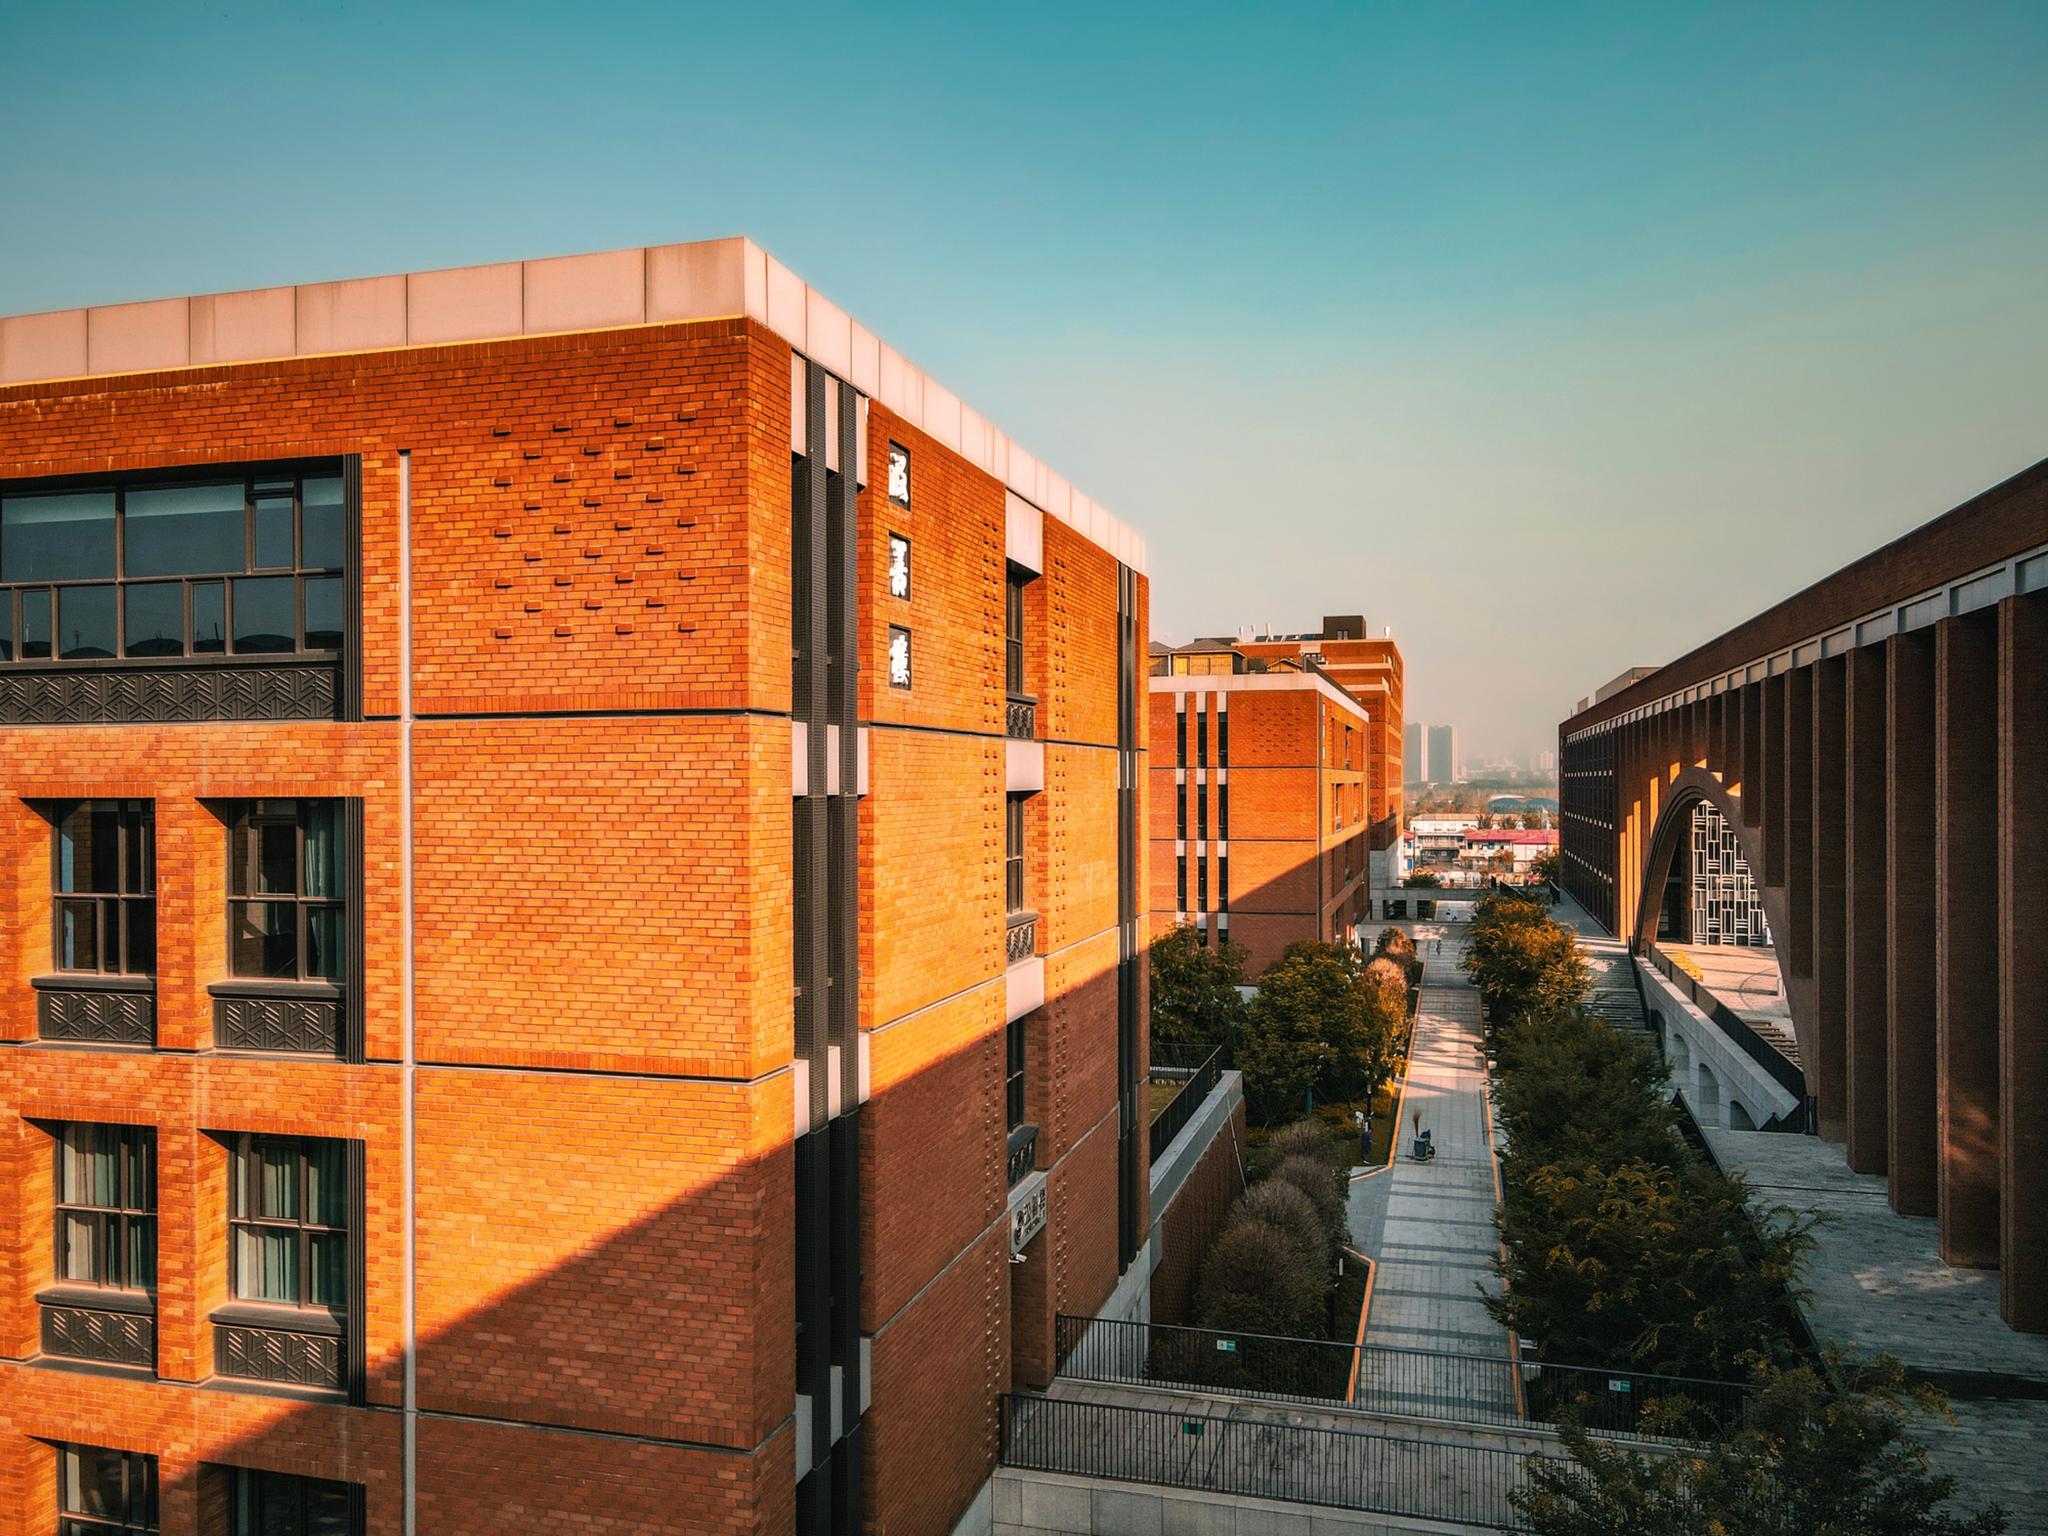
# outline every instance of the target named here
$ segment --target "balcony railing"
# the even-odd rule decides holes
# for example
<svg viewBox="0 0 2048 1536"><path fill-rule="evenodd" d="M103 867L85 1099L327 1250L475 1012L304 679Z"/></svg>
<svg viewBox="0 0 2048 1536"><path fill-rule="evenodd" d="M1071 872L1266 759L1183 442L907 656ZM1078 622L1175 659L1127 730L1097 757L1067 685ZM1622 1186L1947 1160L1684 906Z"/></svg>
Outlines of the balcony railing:
<svg viewBox="0 0 2048 1536"><path fill-rule="evenodd" d="M1035 739L1035 720L1036 700L1031 696L1012 693L1006 696L1005 736L1013 739L1028 740Z"/></svg>
<svg viewBox="0 0 2048 1536"><path fill-rule="evenodd" d="M1008 1135L1007 1185L1013 1187L1032 1172L1035 1166L1037 1133L1038 1129L1034 1124L1024 1124L1011 1129Z"/></svg>
<svg viewBox="0 0 2048 1536"><path fill-rule="evenodd" d="M155 1017L154 978L148 977L69 974L35 978L31 983L37 992L38 1036L46 1041L147 1046L154 1045Z"/></svg>
<svg viewBox="0 0 2048 1536"><path fill-rule="evenodd" d="M1156 1162L1190 1120L1218 1083L1221 1070L1221 1050L1212 1049L1192 1067L1173 1066L1161 1061L1156 1050L1151 1072L1153 1080L1179 1080L1181 1085L1178 1092L1152 1120L1149 1128L1150 1144L1149 1161Z"/></svg>
<svg viewBox="0 0 2048 1536"><path fill-rule="evenodd" d="M1802 1067L1794 1063L1705 987L1677 967L1661 948L1653 945L1649 956L1657 970L1713 1020L1722 1031L1785 1090L1805 1103L1806 1087Z"/></svg>
<svg viewBox="0 0 2048 1536"><path fill-rule="evenodd" d="M1036 935L1036 914L1028 913L1009 913L1006 922L1006 965L1014 965L1030 958L1035 953Z"/></svg>
<svg viewBox="0 0 2048 1536"><path fill-rule="evenodd" d="M268 982L251 978L219 982L210 987L214 1002L216 1044L226 1049L336 1057L341 1053L346 998L342 988L314 982Z"/></svg>

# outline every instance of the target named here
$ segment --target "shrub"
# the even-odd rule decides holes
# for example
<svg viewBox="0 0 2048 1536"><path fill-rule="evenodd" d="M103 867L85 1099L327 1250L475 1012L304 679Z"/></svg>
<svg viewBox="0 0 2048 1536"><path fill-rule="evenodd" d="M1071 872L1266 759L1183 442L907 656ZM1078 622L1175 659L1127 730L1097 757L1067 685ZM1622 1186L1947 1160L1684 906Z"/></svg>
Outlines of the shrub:
<svg viewBox="0 0 2048 1536"><path fill-rule="evenodd" d="M1417 957L1417 949L1411 936L1401 929L1390 926L1383 929L1377 937L1374 950L1375 956L1388 956L1403 965Z"/></svg>
<svg viewBox="0 0 2048 1536"><path fill-rule="evenodd" d="M1367 984L1379 994L1381 1009L1391 1012L1393 1019L1405 1024L1410 977L1407 971L1394 957L1382 955L1370 960L1365 972Z"/></svg>
<svg viewBox="0 0 2048 1536"><path fill-rule="evenodd" d="M1343 1245L1349 1242L1347 1181L1345 1173L1324 1160L1304 1155L1293 1155L1277 1161L1270 1174L1271 1180L1293 1185L1310 1200L1326 1225L1332 1244Z"/></svg>
<svg viewBox="0 0 2048 1536"><path fill-rule="evenodd" d="M1232 1209L1230 1221L1250 1220L1264 1223L1286 1233L1297 1247L1302 1265L1327 1290L1334 1278L1334 1254L1331 1247L1331 1236L1324 1213L1295 1184L1268 1178L1250 1187Z"/></svg>
<svg viewBox="0 0 2048 1536"><path fill-rule="evenodd" d="M1229 1222L1204 1259L1196 1287L1195 1314L1199 1326L1217 1331L1267 1334L1288 1337L1314 1337L1323 1327L1326 1309L1320 1277L1311 1275L1303 1263L1294 1237L1265 1221L1242 1219Z"/></svg>
<svg viewBox="0 0 2048 1536"><path fill-rule="evenodd" d="M1290 1157L1305 1156L1317 1159L1333 1170L1339 1168L1341 1164L1327 1126L1319 1119L1301 1119L1289 1123L1274 1131L1265 1143L1268 1162L1275 1165Z"/></svg>

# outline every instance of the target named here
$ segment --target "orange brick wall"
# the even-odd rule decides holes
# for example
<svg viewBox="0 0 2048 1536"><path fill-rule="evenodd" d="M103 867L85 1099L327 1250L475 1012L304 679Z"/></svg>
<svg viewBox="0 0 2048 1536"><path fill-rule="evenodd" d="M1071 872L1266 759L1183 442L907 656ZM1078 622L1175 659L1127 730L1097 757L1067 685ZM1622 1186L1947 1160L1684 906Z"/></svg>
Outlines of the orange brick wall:
<svg viewBox="0 0 2048 1536"><path fill-rule="evenodd" d="M49 824L26 801L102 794L152 797L157 827L159 1051L12 1049L0 1056L0 1536L48 1529L51 1438L151 1451L162 1459L164 1531L192 1536L225 1485L207 1466L273 1466L364 1483L373 1533L400 1529L403 1366L404 832L412 833L420 1529L674 1530L786 1531L793 1519L789 846L789 346L750 321L717 322L0 389L0 479L348 453L362 456L365 722L0 730L0 1040L34 1041L32 977L49 968ZM1010 1384L1012 1294L1003 1170L1003 486L875 405L861 512L862 718L874 720L861 833L861 1009L874 1096L863 1112L863 1328L877 1330L867 1506L875 1530L944 1533L993 1464L996 1396ZM1052 1184L1051 1277L1027 1315L1096 1307L1115 1282L1115 560L1047 518L1044 575L1031 587L1029 668L1048 767L1029 822L1049 1003L1032 1027L1032 1106ZM356 1136L368 1143L368 1404L294 1401L211 1383L210 1311L226 1294L225 1130ZM225 973L224 836L209 800L260 793L365 799L365 1064L216 1055L206 983ZM50 1140L38 1118L141 1122L159 1128L160 1381L115 1380L38 1366L36 1290L49 1281ZM886 530L913 539L913 599L886 597ZM914 509L880 495L891 437L913 450ZM914 630L916 687L885 686L888 624ZM399 573L410 564L412 676L401 678ZM411 736L414 801L400 798L402 739ZM402 535L401 451L409 454L410 546Z"/></svg>

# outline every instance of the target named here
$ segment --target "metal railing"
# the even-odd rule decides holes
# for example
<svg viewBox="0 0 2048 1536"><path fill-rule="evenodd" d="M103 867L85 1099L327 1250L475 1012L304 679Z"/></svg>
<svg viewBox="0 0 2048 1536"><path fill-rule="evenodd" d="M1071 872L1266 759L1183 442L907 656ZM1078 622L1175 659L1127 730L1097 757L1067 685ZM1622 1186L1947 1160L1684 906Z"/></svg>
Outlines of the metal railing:
<svg viewBox="0 0 2048 1536"><path fill-rule="evenodd" d="M1626 1369L1556 1364L1534 1360L1227 1332L1060 1314L1056 1319L1058 1374L1072 1379L1127 1385L1200 1390L1259 1400L1322 1404L1347 1402L1366 1411L1474 1425L1520 1429L1571 1420L1602 1436L1688 1440L1713 1436L1740 1422L1752 1392L1744 1383L1673 1377Z"/></svg>
<svg viewBox="0 0 2048 1536"><path fill-rule="evenodd" d="M1035 1166L1037 1129L1036 1124L1023 1124L1009 1130L1007 1144L1007 1186L1013 1187L1032 1172Z"/></svg>
<svg viewBox="0 0 2048 1536"><path fill-rule="evenodd" d="M1006 918L1006 965L1014 965L1030 958L1035 953L1036 929L1036 915L1031 913L1014 913Z"/></svg>
<svg viewBox="0 0 2048 1536"><path fill-rule="evenodd" d="M1005 732L1008 739L1035 740L1035 719L1036 699L1030 696L1015 694L1007 694L1006 701Z"/></svg>
<svg viewBox="0 0 2048 1536"><path fill-rule="evenodd" d="M1001 1460L1009 1467L1452 1522L1492 1529L1515 1529L1520 1524L1511 1495L1526 1484L1534 1455L1518 1449L1417 1439L1247 1418L1200 1415L1070 1399L1011 1394L1003 1398Z"/></svg>
<svg viewBox="0 0 2048 1536"><path fill-rule="evenodd" d="M1358 1347L1350 1343L1283 1337L1058 1314L1056 1318L1057 1373L1076 1379L1119 1384L1190 1388L1270 1401L1344 1403Z"/></svg>
<svg viewBox="0 0 2048 1536"><path fill-rule="evenodd" d="M1214 1047L1192 1068L1164 1064L1155 1059L1151 1071L1154 1079L1180 1079L1180 1089L1150 1123L1149 1162L1156 1162L1219 1083L1221 1072L1221 1051Z"/></svg>
<svg viewBox="0 0 2048 1536"><path fill-rule="evenodd" d="M1709 990L1677 966L1661 948L1652 945L1649 953L1653 965L1698 1007L1775 1081L1804 1104L1807 1092L1803 1072Z"/></svg>

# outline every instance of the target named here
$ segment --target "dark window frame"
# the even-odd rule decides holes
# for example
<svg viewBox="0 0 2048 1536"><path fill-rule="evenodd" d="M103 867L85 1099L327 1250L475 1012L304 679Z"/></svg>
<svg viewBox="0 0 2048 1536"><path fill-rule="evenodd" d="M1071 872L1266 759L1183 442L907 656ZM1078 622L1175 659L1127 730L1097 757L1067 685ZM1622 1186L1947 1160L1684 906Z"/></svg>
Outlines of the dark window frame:
<svg viewBox="0 0 2048 1536"><path fill-rule="evenodd" d="M56 1460L57 1536L156 1536L160 1528L157 1458L151 1454L66 1442L55 1445ZM119 1501L124 1510L118 1517L73 1506L71 1489L75 1481L82 1489L86 1484L83 1462L87 1456L119 1458ZM78 1476L72 1476L74 1464L78 1465Z"/></svg>
<svg viewBox="0 0 2048 1536"><path fill-rule="evenodd" d="M1026 1089L1027 1029L1030 1016L1028 1012L1009 1022L1006 1031L1006 1129L1012 1131L1026 1123Z"/></svg>
<svg viewBox="0 0 2048 1536"><path fill-rule="evenodd" d="M1021 794L1008 794L1005 806L1005 911L1008 916L1030 913L1026 861L1027 843L1026 812L1025 807L1028 796Z"/></svg>
<svg viewBox="0 0 2048 1536"><path fill-rule="evenodd" d="M349 515L350 479L345 461L329 457L143 470L124 473L14 480L0 483L0 496L9 499L106 491L114 499L113 575L0 583L0 671L76 671L80 669L128 669L158 665L248 665L252 663L343 660L351 644ZM243 563L239 569L169 574L129 574L127 522L129 493L237 481L242 485ZM253 578L292 580L293 632L289 649L236 649L234 582ZM180 590L180 651L129 655L127 593L133 589L177 586ZM113 594L112 648L103 655L63 655L63 592L96 588ZM304 565L305 488L309 481L337 481L343 530L340 565ZM257 564L257 506L289 495L292 511L293 562L289 565ZM341 627L334 646L307 644L307 582L336 580ZM220 586L220 649L199 650L194 627L194 587ZM48 654L26 657L25 606L40 597L48 624ZM289 480L289 492L275 489Z"/></svg>
<svg viewBox="0 0 2048 1536"><path fill-rule="evenodd" d="M145 798L69 799L51 804L51 965L54 974L69 976L155 976L155 918L156 920L154 802ZM110 811L116 819L116 890L63 889L62 855L66 821L74 814ZM63 965L62 916L66 903L91 902L96 906L94 951L99 963L88 970ZM148 966L132 967L138 913L148 925ZM136 890L128 890L130 840L139 837L142 843ZM107 964L109 912L113 914L118 964Z"/></svg>
<svg viewBox="0 0 2048 1536"><path fill-rule="evenodd" d="M329 1314L341 1320L347 1316L348 1270L357 1238L348 1223L353 1193L349 1186L347 1142L331 1138L244 1132L234 1134L229 1141L228 1263L230 1295L237 1303ZM286 1300L259 1294L244 1294L237 1249L244 1230L254 1235L285 1230L294 1234L297 1300ZM252 1196L251 1180L262 1177L262 1151L271 1146L289 1146L293 1160L295 1217L280 1217L251 1214ZM340 1187L336 1198L343 1215L341 1225L312 1221L309 1143L330 1149ZM332 1236L341 1238L341 1271L334 1301L312 1300L315 1275L314 1246L317 1239ZM265 1251L260 1244L255 1248L260 1259Z"/></svg>
<svg viewBox="0 0 2048 1536"><path fill-rule="evenodd" d="M155 1127L69 1120L53 1127L53 1168L52 1273L54 1284L154 1296L156 1284L157 1161ZM116 1159L117 1204L107 1206L66 1196L66 1170L109 1150ZM88 1278L74 1277L71 1272L71 1218L85 1218L95 1229L96 1273ZM139 1226L146 1234L148 1276L139 1278L131 1272L131 1235ZM88 1138L113 1145L80 1146Z"/></svg>
<svg viewBox="0 0 2048 1536"><path fill-rule="evenodd" d="M232 1467L229 1494L231 1536L263 1536L282 1530L301 1536L316 1529L311 1522L316 1512L324 1516L337 1513L343 1516L343 1529L352 1534L361 1530L363 1504L359 1485L268 1470ZM339 1505L339 1509L313 1510L314 1497ZM276 1521L282 1515L291 1523L281 1526Z"/></svg>
<svg viewBox="0 0 2048 1536"><path fill-rule="evenodd" d="M227 802L225 820L228 841L226 909L230 975L241 981L295 981L340 986L347 976L349 861L354 855L349 843L344 799L314 796L238 799ZM252 907L294 906L295 939L294 968L289 974L237 970L238 935L244 914ZM307 807L315 805L328 806L334 819L333 877L340 895L328 896L307 893ZM258 827L287 824L294 826L294 877L291 891L260 891L257 875L263 858ZM314 910L332 910L340 914L335 926L338 948L331 976L309 970L311 924L307 915ZM247 837L246 867L238 871L235 850L237 836ZM263 808L291 806L292 812Z"/></svg>
<svg viewBox="0 0 2048 1536"><path fill-rule="evenodd" d="M1005 576L1005 687L1008 698L1032 699L1026 685L1025 589L1031 578L1016 565L1008 565Z"/></svg>

